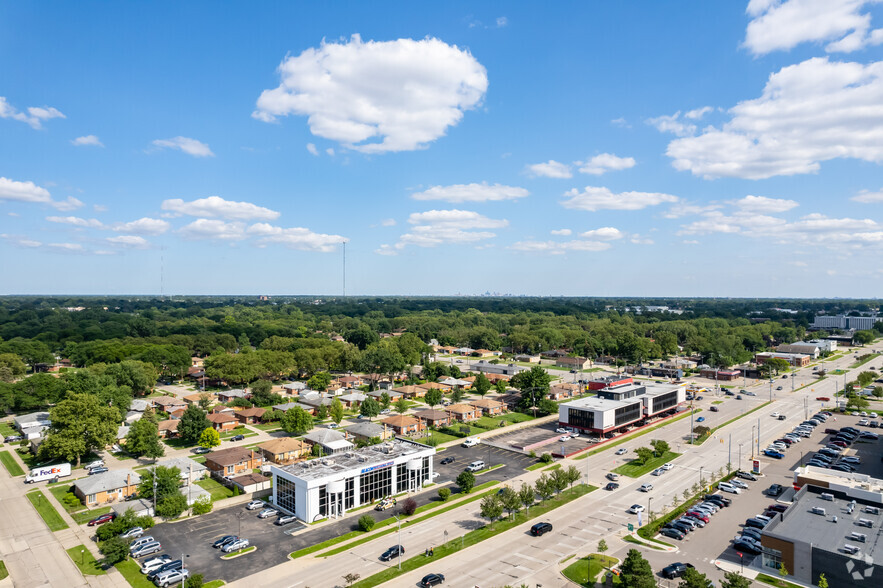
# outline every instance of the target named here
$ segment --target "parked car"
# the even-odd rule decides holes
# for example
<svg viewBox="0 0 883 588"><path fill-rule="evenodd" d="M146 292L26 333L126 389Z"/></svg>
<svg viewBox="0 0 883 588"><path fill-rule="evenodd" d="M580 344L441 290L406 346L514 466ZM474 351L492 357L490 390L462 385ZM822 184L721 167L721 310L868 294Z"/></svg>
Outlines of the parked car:
<svg viewBox="0 0 883 588"><path fill-rule="evenodd" d="M732 502L732 500L723 496L719 494L706 494L703 500L716 502L720 504L725 507L729 507Z"/></svg>
<svg viewBox="0 0 883 588"><path fill-rule="evenodd" d="M235 551L241 550L249 546L249 539L238 539L227 544L220 549L226 553L231 553Z"/></svg>
<svg viewBox="0 0 883 588"><path fill-rule="evenodd" d="M551 523L546 522L542 522L533 525L530 529L531 535L536 536L540 536L548 532L552 531L553 527L552 527Z"/></svg>
<svg viewBox="0 0 883 588"><path fill-rule="evenodd" d="M229 441L233 442L237 441L241 441L245 439L245 435L239 434L230 438Z"/></svg>
<svg viewBox="0 0 883 588"><path fill-rule="evenodd" d="M95 526L107 523L112 521L118 516L114 513L108 513L99 516L90 520L87 524L87 526Z"/></svg>
<svg viewBox="0 0 883 588"><path fill-rule="evenodd" d="M446 465L454 462L456 458L452 457L447 457L443 459L439 462L443 465Z"/></svg>
<svg viewBox="0 0 883 588"><path fill-rule="evenodd" d="M252 500L246 504L246 510L254 510L265 507L266 503L260 500Z"/></svg>
<svg viewBox="0 0 883 588"><path fill-rule="evenodd" d="M145 561L141 567L141 573L147 574L172 561L172 557L168 554L164 554Z"/></svg>
<svg viewBox="0 0 883 588"><path fill-rule="evenodd" d="M130 550L146 544L151 543L157 541L151 536L143 536L138 538L131 542L129 546Z"/></svg>
<svg viewBox="0 0 883 588"><path fill-rule="evenodd" d="M736 551L746 553L750 555L759 555L761 551L757 544L743 539L744 540L737 541L733 543L733 547Z"/></svg>
<svg viewBox="0 0 883 588"><path fill-rule="evenodd" d="M169 570L157 576L154 582L161 588L186 581L190 575L190 571L185 568L180 568L182 569Z"/></svg>
<svg viewBox="0 0 883 588"><path fill-rule="evenodd" d="M560 427L555 430L556 433L567 433L567 430L564 428Z"/></svg>
<svg viewBox="0 0 883 588"><path fill-rule="evenodd" d="M686 534L693 531L694 529L692 526L681 520L672 521L662 526L665 528L673 528Z"/></svg>
<svg viewBox="0 0 883 588"><path fill-rule="evenodd" d="M183 569L183 562L180 558L176 560L172 560L157 567L147 573L147 579L150 581L154 581L156 577L164 572L171 570ZM163 558L167 556L159 556Z"/></svg>
<svg viewBox="0 0 883 588"><path fill-rule="evenodd" d="M689 563L682 563L678 562L669 565L662 569L662 574L664 578L671 579L681 577L688 568L693 568L694 566Z"/></svg>
<svg viewBox="0 0 883 588"><path fill-rule="evenodd" d="M729 484L736 487L737 488L743 489L747 489L748 485L740 480L734 478L729 481Z"/></svg>
<svg viewBox="0 0 883 588"><path fill-rule="evenodd" d="M634 514L644 511L644 506L640 504L633 504L628 510L629 513Z"/></svg>
<svg viewBox="0 0 883 588"><path fill-rule="evenodd" d="M710 522L710 517L706 514L695 510L691 510L684 515L687 517L694 518L706 523Z"/></svg>
<svg viewBox="0 0 883 588"><path fill-rule="evenodd" d="M88 475L93 475L107 472L110 470L106 467L102 466L98 467L95 467L89 470L88 471Z"/></svg>
<svg viewBox="0 0 883 588"><path fill-rule="evenodd" d="M765 456L771 457L775 459L782 459L784 456L784 454L780 452L776 451L772 449L768 449L763 452Z"/></svg>
<svg viewBox="0 0 883 588"><path fill-rule="evenodd" d="M134 558L139 558L159 552L162 548L160 543L156 541L152 541L154 542L147 543L135 548L130 550L130 556Z"/></svg>
<svg viewBox="0 0 883 588"><path fill-rule="evenodd" d="M268 507L260 511L257 516L262 519L268 518L279 514L279 511L277 509Z"/></svg>
<svg viewBox="0 0 883 588"><path fill-rule="evenodd" d="M420 584L422 588L427 588L438 585L443 584L445 580L444 574L437 574L433 573L427 575L422 578Z"/></svg>
<svg viewBox="0 0 883 588"><path fill-rule="evenodd" d="M297 517L293 515L285 515L277 518L274 524L278 526L283 526L295 522L297 519Z"/></svg>
<svg viewBox="0 0 883 588"><path fill-rule="evenodd" d="M226 535L215 541L212 545L213 548L222 548L228 544L235 541L239 538L234 535Z"/></svg>
<svg viewBox="0 0 883 588"><path fill-rule="evenodd" d="M404 555L405 551L404 547L400 545L396 545L389 548L380 555L380 560L386 562L401 555Z"/></svg>
<svg viewBox="0 0 883 588"><path fill-rule="evenodd" d="M762 529L766 526L766 522L760 519L754 518L750 518L745 521L745 527L753 527L758 529Z"/></svg>
<svg viewBox="0 0 883 588"><path fill-rule="evenodd" d="M767 495L776 497L780 495L784 492L784 487L779 484L772 484L767 490Z"/></svg>
<svg viewBox="0 0 883 588"><path fill-rule="evenodd" d="M84 466L86 470L89 470L100 467L104 467L105 465L104 461L99 459L92 462Z"/></svg>
<svg viewBox="0 0 883 588"><path fill-rule="evenodd" d="M724 482L720 482L717 486L719 490L736 494L738 494L741 492L740 489L728 483Z"/></svg>
<svg viewBox="0 0 883 588"><path fill-rule="evenodd" d="M472 447L478 445L480 441L479 440L478 438L468 438L460 445L467 448Z"/></svg>
<svg viewBox="0 0 883 588"><path fill-rule="evenodd" d="M6 437L5 437L4 441L7 443L12 443L19 442L23 440L23 437L20 435L11 435Z"/></svg>
<svg viewBox="0 0 883 588"><path fill-rule="evenodd" d="M211 451L209 448L201 447L197 447L193 449L193 453L200 455L209 453Z"/></svg>
<svg viewBox="0 0 883 588"><path fill-rule="evenodd" d="M686 535L683 531L670 527L665 527L659 530L659 534L672 539L683 540Z"/></svg>
<svg viewBox="0 0 883 588"><path fill-rule="evenodd" d="M124 533L119 536L124 539L129 539L131 538L136 539L142 536L144 532L143 528L139 526L131 528Z"/></svg>
<svg viewBox="0 0 883 588"><path fill-rule="evenodd" d="M477 460L471 463L464 469L470 472L476 472L481 470L485 468L486 466L485 462L481 460Z"/></svg>

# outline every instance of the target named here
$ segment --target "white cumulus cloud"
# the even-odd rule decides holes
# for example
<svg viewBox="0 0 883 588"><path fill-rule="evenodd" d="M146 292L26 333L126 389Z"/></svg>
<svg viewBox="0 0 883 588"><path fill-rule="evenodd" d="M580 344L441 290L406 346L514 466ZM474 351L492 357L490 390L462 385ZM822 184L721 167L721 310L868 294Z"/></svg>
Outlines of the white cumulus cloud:
<svg viewBox="0 0 883 588"><path fill-rule="evenodd" d="M357 34L347 42L324 42L317 48L307 49L297 56L287 56L278 69L282 83L276 88L263 91L257 101L257 107L251 116L268 123L281 116L294 115L306 116L312 134L340 143L347 148L368 153L380 153L420 149L445 134L448 127L458 124L464 113L480 104L488 85L486 69L468 52L434 38L363 42Z"/></svg>
<svg viewBox="0 0 883 588"><path fill-rule="evenodd" d="M114 232L123 232L132 234L147 235L157 235L165 233L170 227L170 223L164 220L146 217L137 220L123 223L117 223L111 227Z"/></svg>
<svg viewBox="0 0 883 588"><path fill-rule="evenodd" d="M619 157L613 154L607 153L602 153L584 162L577 162L581 173L596 175L601 175L609 171L615 171L627 169L634 167L636 163L634 158L630 157Z"/></svg>
<svg viewBox="0 0 883 588"><path fill-rule="evenodd" d="M317 148L315 144L311 143L307 143L306 146L307 151L311 154L315 156L319 156L319 153Z"/></svg>
<svg viewBox="0 0 883 588"><path fill-rule="evenodd" d="M730 109L731 119L720 128L709 126L697 135L675 139L668 145L667 155L672 158L674 167L706 178L725 177L760 179L774 176L811 173L819 170L821 162L837 158L851 158L877 163L883 161L883 61L865 64L850 62L832 62L825 58L813 58L771 74L760 98L742 102Z"/></svg>
<svg viewBox="0 0 883 588"><path fill-rule="evenodd" d="M604 227L587 231L580 234L580 237L587 239L602 241L618 240L625 236L623 232L613 227Z"/></svg>
<svg viewBox="0 0 883 588"><path fill-rule="evenodd" d="M184 238L194 240L203 240L208 239L212 240L233 241L238 241L246 238L245 229L245 224L241 222L225 222L221 220L203 218L195 220L187 225L181 227L178 231Z"/></svg>
<svg viewBox="0 0 883 588"><path fill-rule="evenodd" d="M169 199L162 202L161 209L177 214L210 218L217 217L233 220L273 220L279 217L281 213L247 202L229 201L217 196L208 197L187 202L181 199Z"/></svg>
<svg viewBox="0 0 883 588"><path fill-rule="evenodd" d="M114 245L126 248L137 249L146 249L150 247L150 243L144 238L140 236L130 235L119 235L121 236L109 237L105 240Z"/></svg>
<svg viewBox="0 0 883 588"><path fill-rule="evenodd" d="M0 96L0 118L16 120L27 124L36 129L41 129L44 121L56 118L66 118L64 114L54 107L31 107L27 108L27 113L19 111L9 103L5 97Z"/></svg>
<svg viewBox="0 0 883 588"><path fill-rule="evenodd" d="M525 188L497 184L490 184L484 183L457 184L446 186L434 186L424 191L414 193L410 196L416 200L441 200L453 203L474 202L484 202L510 200L526 197L530 194Z"/></svg>
<svg viewBox="0 0 883 588"><path fill-rule="evenodd" d="M212 157L215 155L211 150L208 145L195 139L181 136L177 136L169 139L158 139L153 141L152 144L157 147L178 150L195 157Z"/></svg>
<svg viewBox="0 0 883 588"><path fill-rule="evenodd" d="M549 232L553 235L558 236L569 236L573 233L571 229L559 229L557 230L552 230Z"/></svg>
<svg viewBox="0 0 883 588"><path fill-rule="evenodd" d="M883 189L875 192L867 190L863 190L859 192L856 196L852 197L851 200L862 203L883 203Z"/></svg>
<svg viewBox="0 0 883 588"><path fill-rule="evenodd" d="M68 197L62 201L53 200L50 193L47 189L37 185L30 181L17 181L4 177L0 177L0 201L6 201L47 204L59 210L66 211L73 210L84 205L81 201L73 197Z"/></svg>
<svg viewBox="0 0 883 588"><path fill-rule="evenodd" d="M59 216L50 216L45 218L46 220L53 223L66 224L84 228L103 228L103 223L95 218L87 219L78 217L70 216L63 217Z"/></svg>
<svg viewBox="0 0 883 588"><path fill-rule="evenodd" d="M598 187L588 186L582 191L573 189L565 193L566 200L560 202L565 208L589 211L605 210L637 210L665 203L673 203L679 200L676 196L662 193L654 193L631 191L619 193L614 193L606 187Z"/></svg>
<svg viewBox="0 0 883 588"><path fill-rule="evenodd" d="M104 147L104 145L96 135L85 135L71 140L71 144L75 146L93 146Z"/></svg>
<svg viewBox="0 0 883 588"><path fill-rule="evenodd" d="M564 179L572 177L571 169L569 165L553 160L544 163L530 164L526 166L525 170L527 174L533 177L543 177Z"/></svg>
<svg viewBox="0 0 883 588"><path fill-rule="evenodd" d="M868 46L883 43L883 29L871 29L871 14L862 10L881 0L751 0L746 11L752 18L747 27L744 45L756 56L779 50L787 50L806 42L827 43L824 49L828 52L853 52Z"/></svg>
<svg viewBox="0 0 883 588"><path fill-rule="evenodd" d="M257 237L257 245L262 246L269 244L280 244L292 249L322 252L334 252L339 244L349 241L341 235L320 234L303 227L284 228L263 223L256 223L247 229L248 234Z"/></svg>
<svg viewBox="0 0 883 588"><path fill-rule="evenodd" d="M749 195L741 199L734 201L733 204L739 208L745 211L757 213L777 213L786 211L799 206L799 203L793 200L785 199L779 199Z"/></svg>
<svg viewBox="0 0 883 588"><path fill-rule="evenodd" d="M493 219L472 211L452 209L454 210L433 210L411 214L407 222L413 226L401 236L394 246L383 246L375 252L382 254L389 255L409 245L424 247L434 247L444 244L458 244L473 243L494 238L496 234L487 229L497 229L507 227L509 223L504 219Z"/></svg>

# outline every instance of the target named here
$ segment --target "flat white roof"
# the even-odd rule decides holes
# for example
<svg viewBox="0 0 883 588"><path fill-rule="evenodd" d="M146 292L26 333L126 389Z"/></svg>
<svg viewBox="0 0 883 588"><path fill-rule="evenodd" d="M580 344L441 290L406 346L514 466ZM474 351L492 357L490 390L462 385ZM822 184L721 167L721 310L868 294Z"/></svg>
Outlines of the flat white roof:
<svg viewBox="0 0 883 588"><path fill-rule="evenodd" d="M271 465L271 471L275 473L282 472L290 476L310 483L330 478L337 479L358 474L371 468L380 467L392 462L401 463L408 459L435 454L435 448L406 440L394 439L372 446L281 467Z"/></svg>
<svg viewBox="0 0 883 588"><path fill-rule="evenodd" d="M585 398L579 399L559 405L570 408L577 408L586 410L605 411L611 410L628 406L642 402L640 396L636 396L627 400L612 400L594 397Z"/></svg>
<svg viewBox="0 0 883 588"><path fill-rule="evenodd" d="M686 390L686 384L676 385L654 384L646 384L645 395L648 396L656 396L676 391L680 389Z"/></svg>

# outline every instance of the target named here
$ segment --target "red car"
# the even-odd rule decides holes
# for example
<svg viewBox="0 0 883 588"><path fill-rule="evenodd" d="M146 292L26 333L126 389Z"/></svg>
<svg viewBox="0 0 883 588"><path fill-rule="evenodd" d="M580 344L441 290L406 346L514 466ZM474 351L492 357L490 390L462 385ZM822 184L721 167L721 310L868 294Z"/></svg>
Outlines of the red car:
<svg viewBox="0 0 883 588"><path fill-rule="evenodd" d="M710 520L707 516L701 513L695 511L691 511L686 513L686 516L698 519L706 523L708 523Z"/></svg>
<svg viewBox="0 0 883 588"><path fill-rule="evenodd" d="M88 522L88 526L95 526L103 524L112 521L118 516L114 513L108 513L103 515L102 515L93 519Z"/></svg>
<svg viewBox="0 0 883 588"><path fill-rule="evenodd" d="M830 399L829 397L821 396L816 398L817 401L822 401L826 402L830 401Z"/></svg>
<svg viewBox="0 0 883 588"><path fill-rule="evenodd" d="M846 442L835 440L834 441L830 441L830 444L843 448L847 448L848 446Z"/></svg>

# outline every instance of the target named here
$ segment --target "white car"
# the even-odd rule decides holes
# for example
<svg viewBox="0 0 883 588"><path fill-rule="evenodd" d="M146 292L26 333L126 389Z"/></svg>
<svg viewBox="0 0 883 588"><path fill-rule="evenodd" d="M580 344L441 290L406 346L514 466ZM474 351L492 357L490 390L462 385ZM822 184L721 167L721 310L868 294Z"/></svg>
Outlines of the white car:
<svg viewBox="0 0 883 588"><path fill-rule="evenodd" d="M777 418L781 416L781 413L777 412L773 412L770 416L773 418Z"/></svg>
<svg viewBox="0 0 883 588"><path fill-rule="evenodd" d="M649 483L645 483L640 486L639 490L643 492L648 492L652 490L653 489L653 485Z"/></svg>
<svg viewBox="0 0 883 588"><path fill-rule="evenodd" d="M735 488L743 489L747 489L748 485L743 482L739 480L734 478L728 482L731 485L737 487Z"/></svg>
<svg viewBox="0 0 883 588"><path fill-rule="evenodd" d="M176 570L170 570L161 574L155 579L155 583L162 588L185 581L189 578L190 572L187 568L184 568Z"/></svg>
<svg viewBox="0 0 883 588"><path fill-rule="evenodd" d="M254 510L265 507L266 503L260 500L253 500L248 502L246 506L246 510Z"/></svg>
<svg viewBox="0 0 883 588"><path fill-rule="evenodd" d="M163 554L163 555L152 558L144 562L141 568L141 572L144 574L147 574L172 560L171 556L167 554Z"/></svg>
<svg viewBox="0 0 883 588"><path fill-rule="evenodd" d="M627 450L624 448L619 448L615 453L615 455L622 455L627 453Z"/></svg>
<svg viewBox="0 0 883 588"><path fill-rule="evenodd" d="M472 447L478 445L480 441L479 440L478 438L467 438L461 445L464 447Z"/></svg>
<svg viewBox="0 0 883 588"><path fill-rule="evenodd" d="M560 438L561 443L562 442L565 442L571 440L571 436L569 435L565 435Z"/></svg>
<svg viewBox="0 0 883 588"><path fill-rule="evenodd" d="M741 490L729 483L721 482L717 486L719 490L731 493L737 494L741 493Z"/></svg>
<svg viewBox="0 0 883 588"><path fill-rule="evenodd" d="M570 434L572 438L576 438L580 436L580 434L578 431L574 431L570 433Z"/></svg>
<svg viewBox="0 0 883 588"><path fill-rule="evenodd" d="M568 431L564 428L562 428L560 427L555 430L556 433L565 433Z"/></svg>
<svg viewBox="0 0 883 588"><path fill-rule="evenodd" d="M639 504L633 504L628 510L629 513L634 514L644 511L644 506Z"/></svg>
<svg viewBox="0 0 883 588"><path fill-rule="evenodd" d="M92 462L86 465L85 468L86 470L90 470L94 468L100 467L104 467L105 465L104 461L99 459Z"/></svg>
<svg viewBox="0 0 883 588"><path fill-rule="evenodd" d="M241 539L232 542L221 549L226 553L229 553L243 549L249 546L249 542L248 539Z"/></svg>
<svg viewBox="0 0 883 588"><path fill-rule="evenodd" d="M142 536L144 531L142 527L137 526L131 528L121 535L119 536L124 539L134 538L138 538Z"/></svg>
<svg viewBox="0 0 883 588"><path fill-rule="evenodd" d="M666 471L672 470L671 469L673 468L673 464L669 462L670 463L666 463L659 467L663 470Z"/></svg>

